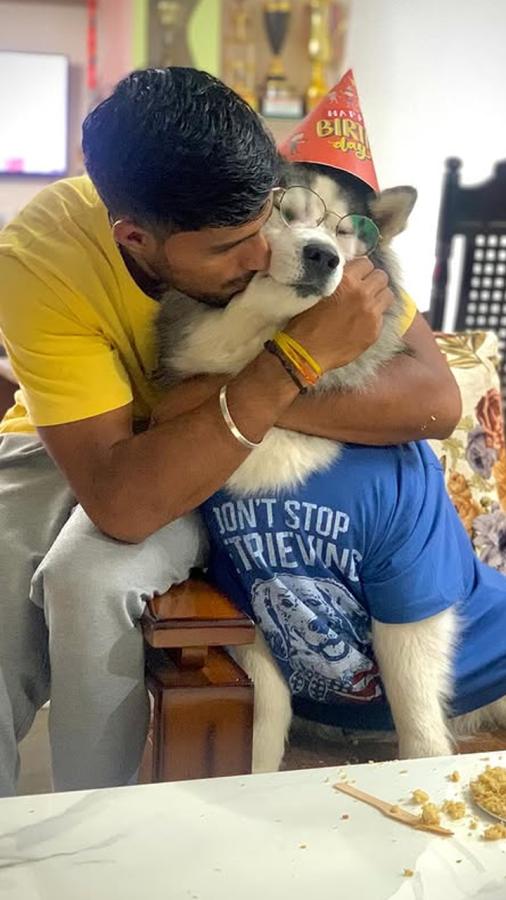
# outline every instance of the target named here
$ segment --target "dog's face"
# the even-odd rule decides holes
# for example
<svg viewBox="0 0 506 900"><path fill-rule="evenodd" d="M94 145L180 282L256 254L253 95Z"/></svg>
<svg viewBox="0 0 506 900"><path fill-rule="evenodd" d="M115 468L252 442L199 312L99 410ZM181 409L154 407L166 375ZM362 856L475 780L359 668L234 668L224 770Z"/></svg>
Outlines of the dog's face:
<svg viewBox="0 0 506 900"><path fill-rule="evenodd" d="M320 166L299 164L287 166L283 174L282 187L288 190L276 193L272 215L264 227L264 233L271 247L271 258L268 276L279 284L289 286L301 300L301 307L306 308L334 291L341 280L345 263L369 252L377 237L380 249L405 227L407 219L416 199L416 190L408 187L395 188L376 195L356 179L341 172ZM281 211L278 198L282 198Z"/></svg>

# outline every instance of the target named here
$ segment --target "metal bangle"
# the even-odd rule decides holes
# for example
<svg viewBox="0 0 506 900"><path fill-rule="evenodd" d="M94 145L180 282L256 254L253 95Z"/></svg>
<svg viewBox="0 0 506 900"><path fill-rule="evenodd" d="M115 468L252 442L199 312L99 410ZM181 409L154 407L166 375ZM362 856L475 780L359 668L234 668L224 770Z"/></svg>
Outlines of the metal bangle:
<svg viewBox="0 0 506 900"><path fill-rule="evenodd" d="M230 413L228 406L226 394L227 390L227 386L225 383L220 390L219 397L220 409L225 423L232 434L244 447L251 450L255 449L261 445L263 441L257 442L253 442L244 436L235 423Z"/></svg>

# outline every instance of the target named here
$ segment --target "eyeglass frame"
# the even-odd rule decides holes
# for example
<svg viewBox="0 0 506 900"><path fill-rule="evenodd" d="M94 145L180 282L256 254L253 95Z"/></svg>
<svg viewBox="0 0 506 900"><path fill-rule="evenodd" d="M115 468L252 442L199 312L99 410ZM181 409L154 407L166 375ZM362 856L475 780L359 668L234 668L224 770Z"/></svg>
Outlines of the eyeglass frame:
<svg viewBox="0 0 506 900"><path fill-rule="evenodd" d="M365 253L359 255L367 256L375 251L382 239L381 233L374 220L367 216L363 216L357 213L348 213L343 216L328 208L323 198L316 191L304 185L293 184L286 187L279 186L272 188L273 206L281 212L280 208L284 195L291 189L298 188L314 195L321 202L324 211L322 216L317 223L315 227L319 227L327 218L330 215L336 217L338 221L336 227L336 235L339 234L339 228L340 224L344 219L354 215L359 215L363 218L368 219L375 227L378 233L378 236L375 245ZM295 226L288 222L283 219L284 224L291 229ZM281 195L278 203L276 200L278 195Z"/></svg>

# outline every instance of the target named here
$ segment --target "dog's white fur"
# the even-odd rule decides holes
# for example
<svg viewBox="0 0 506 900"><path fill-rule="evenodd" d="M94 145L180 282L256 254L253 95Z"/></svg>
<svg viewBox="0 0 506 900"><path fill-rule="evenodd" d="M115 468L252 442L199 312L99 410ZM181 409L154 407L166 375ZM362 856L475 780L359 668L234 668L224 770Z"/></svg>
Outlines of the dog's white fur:
<svg viewBox="0 0 506 900"><path fill-rule="evenodd" d="M210 308L172 291L163 306L159 325L161 370L178 380L199 373L237 373L262 350L264 342L296 315L336 289L350 249L335 236L335 222L327 221L314 229L288 230L275 211L265 230L273 252L269 273L256 276L246 290L223 308ZM453 608L419 622L392 626L372 621L373 646L398 734L400 757L408 758L450 754L453 741L446 715L446 706L451 692L453 651L458 637L458 623ZM227 482L228 489L240 496L294 486L305 481L310 474L330 466L341 450L336 442L274 428ZM234 649L234 655L255 684L255 717L253 751L253 771L259 772L279 769L291 720L290 692L259 630L254 645ZM324 377L319 389L336 387L358 389L367 385L379 367L403 347L397 326L401 303L399 299L386 320L380 340L356 361ZM303 276L302 247L313 240L340 253L340 264L303 298L294 289ZM415 199L413 189L396 189L379 194L372 212L381 223L383 235L388 239L403 228ZM452 727L465 734L490 725L506 726L506 698L452 722ZM311 185L325 200L328 207L341 216L349 213L347 196L339 191L334 180L318 174ZM395 261L386 247L381 251L392 280L396 280Z"/></svg>

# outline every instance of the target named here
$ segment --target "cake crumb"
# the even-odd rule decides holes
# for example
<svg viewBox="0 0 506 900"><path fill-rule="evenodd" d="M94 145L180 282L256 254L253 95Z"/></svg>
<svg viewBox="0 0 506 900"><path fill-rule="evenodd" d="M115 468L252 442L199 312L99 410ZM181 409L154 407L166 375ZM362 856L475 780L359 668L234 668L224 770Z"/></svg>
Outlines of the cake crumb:
<svg viewBox="0 0 506 900"><path fill-rule="evenodd" d="M478 821L474 819L472 819L469 825L470 829L475 830L478 828Z"/></svg>
<svg viewBox="0 0 506 900"><path fill-rule="evenodd" d="M416 804L421 805L429 801L429 796L423 789L417 789L412 792L412 802Z"/></svg>
<svg viewBox="0 0 506 900"><path fill-rule="evenodd" d="M408 868L404 868L403 872L403 876L406 877L412 877L414 876L414 872L412 869Z"/></svg>
<svg viewBox="0 0 506 900"><path fill-rule="evenodd" d="M303 843L302 843L298 845L300 849L305 849L307 848L307 844Z"/></svg>
<svg viewBox="0 0 506 900"><path fill-rule="evenodd" d="M461 777L459 772L457 771L453 771L448 777L451 782L459 782Z"/></svg>
<svg viewBox="0 0 506 900"><path fill-rule="evenodd" d="M348 820L350 818L349 814L343 814L341 817L342 820Z"/></svg>
<svg viewBox="0 0 506 900"><path fill-rule="evenodd" d="M488 812L501 818L506 819L506 768L502 767L488 767L473 781L470 784L471 793L476 803Z"/></svg>
<svg viewBox="0 0 506 900"><path fill-rule="evenodd" d="M428 802L423 805L420 820L423 824L428 825L440 825L440 820L439 809L434 803Z"/></svg>
<svg viewBox="0 0 506 900"><path fill-rule="evenodd" d="M466 808L464 802L458 801L446 800L443 804L442 809L445 814L449 816L450 819L455 820L461 819L465 816L466 812Z"/></svg>
<svg viewBox="0 0 506 900"><path fill-rule="evenodd" d="M506 825L499 823L489 827L484 831L483 835L483 839L487 841L493 841L502 839L506 839Z"/></svg>

